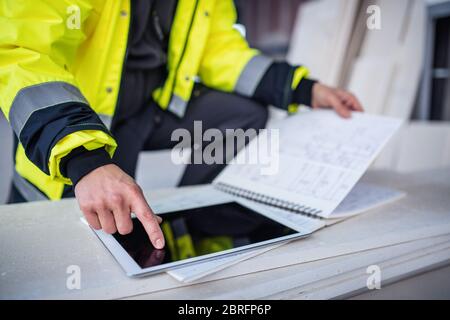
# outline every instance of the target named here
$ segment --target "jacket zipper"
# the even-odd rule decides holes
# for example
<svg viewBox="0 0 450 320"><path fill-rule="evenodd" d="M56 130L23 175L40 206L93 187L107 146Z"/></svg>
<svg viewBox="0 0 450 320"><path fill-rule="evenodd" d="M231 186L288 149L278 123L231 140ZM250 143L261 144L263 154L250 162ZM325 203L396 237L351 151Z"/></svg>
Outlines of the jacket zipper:
<svg viewBox="0 0 450 320"><path fill-rule="evenodd" d="M175 69L174 81L172 85L171 95L173 96L174 94L174 90L176 85L178 72L184 57L187 47L190 37L191 32L195 18L198 7L199 0L196 0L194 9L190 23L187 34L185 43L184 44L182 52L176 68Z"/></svg>
<svg viewBox="0 0 450 320"><path fill-rule="evenodd" d="M111 131L113 127L114 121L113 121L117 111L119 111L116 109L120 106L120 102L122 97L121 90L126 67L126 63L128 59L130 43L131 42L130 31L132 24L133 15L132 12L133 8L132 1L128 0L130 5L129 6L129 16L130 14L129 21L127 37L127 42L126 49L124 57L122 64L122 67L120 81L118 90L119 90L115 108L114 109L114 113L111 120L111 126L110 131Z"/></svg>

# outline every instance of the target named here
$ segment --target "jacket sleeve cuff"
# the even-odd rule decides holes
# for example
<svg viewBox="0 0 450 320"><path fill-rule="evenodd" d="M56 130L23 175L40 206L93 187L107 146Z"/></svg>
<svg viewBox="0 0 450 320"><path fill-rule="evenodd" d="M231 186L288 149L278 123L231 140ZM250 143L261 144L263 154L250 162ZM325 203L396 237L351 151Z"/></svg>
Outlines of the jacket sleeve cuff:
<svg viewBox="0 0 450 320"><path fill-rule="evenodd" d="M100 148L93 150L89 151L83 147L80 147L75 149L67 156L63 160L60 165L61 172L71 180L74 187L84 176L85 176L96 169L100 167L105 165L112 164L113 162L108 153L104 148Z"/></svg>
<svg viewBox="0 0 450 320"><path fill-rule="evenodd" d="M293 103L301 105L311 106L312 102L312 93L314 84L318 82L315 80L304 78L306 79L302 79L296 89L293 91L292 102Z"/></svg>
<svg viewBox="0 0 450 320"><path fill-rule="evenodd" d="M298 109L298 105L311 105L312 97L312 89L316 81L307 78L308 74L308 68L301 66L293 66L285 62L274 62L269 68L260 82L254 93L253 98L267 105L271 105L290 112L294 109Z"/></svg>
<svg viewBox="0 0 450 320"><path fill-rule="evenodd" d="M259 83L252 97L254 99L266 105L272 105L286 111L290 103L292 94L291 85L293 78L295 68L285 62L274 62L268 69Z"/></svg>

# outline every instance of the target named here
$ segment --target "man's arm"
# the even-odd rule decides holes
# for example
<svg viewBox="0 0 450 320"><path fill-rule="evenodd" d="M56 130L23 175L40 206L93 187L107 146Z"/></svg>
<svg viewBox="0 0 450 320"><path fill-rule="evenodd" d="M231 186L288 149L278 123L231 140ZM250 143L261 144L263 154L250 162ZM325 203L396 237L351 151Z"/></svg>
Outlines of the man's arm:
<svg viewBox="0 0 450 320"><path fill-rule="evenodd" d="M116 147L116 143L107 129L80 91L72 72L77 50L86 37L84 24L92 9L89 1L76 1L4 0L0 2L0 73L0 106L24 149L27 157L39 170L54 180L68 184L72 183L59 164L74 150L82 147L87 155L97 150L103 152L104 165L89 173L90 179L81 178L75 189L85 189L95 201L82 196L79 191L78 201L89 222L93 225L95 221L91 216L96 215L100 221L108 221L104 227L110 232L111 219L122 227L126 219L131 224L130 212L134 210L145 226L153 243L157 248L164 241L156 219L134 181L124 178L123 172L107 162L113 154ZM77 5L80 10L81 24L80 28L70 29L66 27L67 5ZM123 201L123 209L118 210L116 205L118 197ZM98 186L98 181L109 186L108 192ZM129 228L118 227L120 233L130 232Z"/></svg>
<svg viewBox="0 0 450 320"><path fill-rule="evenodd" d="M333 108L342 116L346 117L350 116L350 111L362 111L362 107L353 95L344 91L328 87L307 78L308 73L305 67L289 65L285 62L275 62L270 58L263 55L257 50L250 48L247 42L234 27L236 20L236 10L232 0L217 1L212 17L209 35L199 72L202 82L209 87L228 92L234 92L247 97L255 99L267 105L272 105L292 113L298 109L298 105L302 104L318 108Z"/></svg>
<svg viewBox="0 0 450 320"><path fill-rule="evenodd" d="M300 66L296 67L284 62L274 62L268 69L258 85L253 96L253 98L265 104L272 105L295 114L299 105L306 105L315 108L332 108L341 116L345 118L350 117L352 111L362 112L363 108L357 98L352 94L343 90L332 88L324 85L314 80L307 78L308 72L306 68Z"/></svg>
<svg viewBox="0 0 450 320"><path fill-rule="evenodd" d="M107 153L102 149L88 151L83 147L72 150L70 155L66 157L61 165L63 171L73 181L75 194L81 209L90 225L97 230L102 229L106 232L111 234L118 232L123 235L128 234L132 231L133 226L130 216L130 212L134 212L143 225L155 247L161 249L164 245L164 240L159 225L163 220L154 214L145 199L141 189L134 180L113 163Z"/></svg>

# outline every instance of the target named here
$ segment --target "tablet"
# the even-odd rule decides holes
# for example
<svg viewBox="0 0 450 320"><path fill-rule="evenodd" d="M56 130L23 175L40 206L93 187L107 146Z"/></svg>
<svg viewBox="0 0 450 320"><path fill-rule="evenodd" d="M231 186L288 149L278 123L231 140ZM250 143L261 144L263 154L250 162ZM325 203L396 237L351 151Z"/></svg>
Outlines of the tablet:
<svg viewBox="0 0 450 320"><path fill-rule="evenodd" d="M305 237L310 234L300 233L273 219L265 216L236 202L220 204L160 214L163 219L161 226L165 239L166 244L164 248L159 250L153 247L141 223L137 218L133 218L133 232L127 235L121 235L117 233L112 235L99 231L93 230L99 238L125 271L128 276L140 276L149 275L203 261L223 256L231 255L255 248Z"/></svg>

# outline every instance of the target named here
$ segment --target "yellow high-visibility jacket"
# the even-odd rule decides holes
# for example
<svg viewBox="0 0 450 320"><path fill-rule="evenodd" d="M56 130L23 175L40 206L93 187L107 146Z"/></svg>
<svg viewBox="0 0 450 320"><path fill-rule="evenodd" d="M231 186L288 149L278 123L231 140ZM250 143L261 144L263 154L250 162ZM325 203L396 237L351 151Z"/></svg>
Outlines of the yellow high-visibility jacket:
<svg viewBox="0 0 450 320"><path fill-rule="evenodd" d="M62 159L74 149L83 146L89 150L105 148L112 157L116 144L108 129L117 104L123 67L126 56L128 35L130 23L130 0L0 0L0 106L13 129L19 142L16 149L14 183L26 200L61 199L65 185L70 185L71 181L61 173L59 166ZM172 25L169 42L167 67L168 75L163 86L153 91L153 98L161 108L166 109L182 117L197 77L205 86L250 97L272 61L255 50L250 48L245 40L233 26L236 20L236 11L232 0L179 0ZM297 83L307 73L303 69L297 75Z"/></svg>

